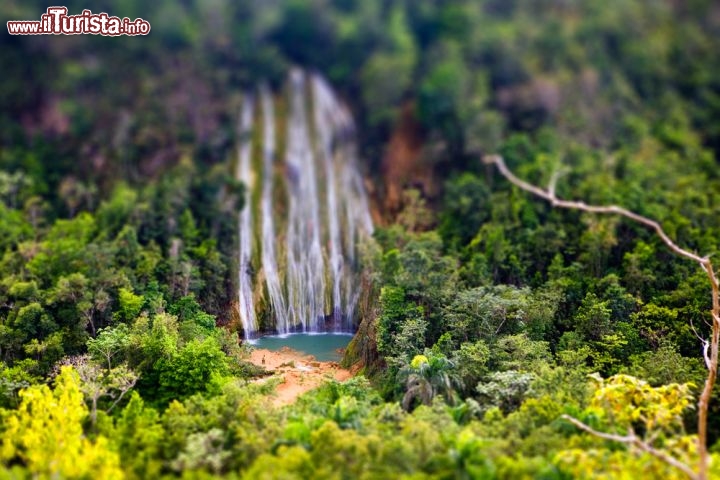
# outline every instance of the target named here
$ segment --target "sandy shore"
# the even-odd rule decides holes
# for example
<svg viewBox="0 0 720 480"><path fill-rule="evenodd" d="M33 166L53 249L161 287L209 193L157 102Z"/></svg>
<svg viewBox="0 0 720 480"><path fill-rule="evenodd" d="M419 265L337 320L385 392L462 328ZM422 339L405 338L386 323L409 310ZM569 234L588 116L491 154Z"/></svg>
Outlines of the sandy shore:
<svg viewBox="0 0 720 480"><path fill-rule="evenodd" d="M254 349L251 353L250 362L263 367L274 374L281 377L283 381L277 388L275 398L273 402L276 407L292 403L300 395L318 386L329 377L342 381L349 379L352 375L350 371L342 368L335 362L318 362L311 355L306 355L286 347L278 351L273 351L265 349Z"/></svg>

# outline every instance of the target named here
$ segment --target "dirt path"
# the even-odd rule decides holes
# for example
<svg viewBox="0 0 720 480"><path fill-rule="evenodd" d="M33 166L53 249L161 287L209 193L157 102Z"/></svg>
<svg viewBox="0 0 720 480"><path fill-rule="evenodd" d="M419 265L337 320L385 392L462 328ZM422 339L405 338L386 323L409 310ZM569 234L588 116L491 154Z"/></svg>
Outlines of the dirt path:
<svg viewBox="0 0 720 480"><path fill-rule="evenodd" d="M339 381L347 380L352 376L351 372L342 368L335 362L318 362L311 355L306 355L286 347L278 351L273 351L265 349L254 349L251 353L250 361L281 377L284 381L276 388L276 396L273 401L274 406L279 406L291 404L302 394L319 386L329 376Z"/></svg>

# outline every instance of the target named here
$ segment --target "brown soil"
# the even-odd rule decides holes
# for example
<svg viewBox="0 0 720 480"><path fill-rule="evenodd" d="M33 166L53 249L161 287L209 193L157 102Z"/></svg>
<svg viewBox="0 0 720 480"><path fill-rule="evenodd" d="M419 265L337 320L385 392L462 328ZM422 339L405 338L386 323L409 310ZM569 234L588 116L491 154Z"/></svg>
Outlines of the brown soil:
<svg viewBox="0 0 720 480"><path fill-rule="evenodd" d="M319 362L309 355L305 355L286 347L278 351L272 351L265 349L254 349L251 353L250 362L263 367L273 374L281 377L283 381L277 388L273 404L279 406L291 404L301 395L321 385L326 379L331 378L341 381L351 378L352 372L342 368L335 362Z"/></svg>
<svg viewBox="0 0 720 480"><path fill-rule="evenodd" d="M433 176L432 168L422 163L423 141L420 124L416 117L415 106L414 102L408 101L403 104L400 116L392 134L382 162L382 170L386 188L383 206L386 212L397 213L402 205L402 190L408 186L419 187L426 195L433 187Z"/></svg>

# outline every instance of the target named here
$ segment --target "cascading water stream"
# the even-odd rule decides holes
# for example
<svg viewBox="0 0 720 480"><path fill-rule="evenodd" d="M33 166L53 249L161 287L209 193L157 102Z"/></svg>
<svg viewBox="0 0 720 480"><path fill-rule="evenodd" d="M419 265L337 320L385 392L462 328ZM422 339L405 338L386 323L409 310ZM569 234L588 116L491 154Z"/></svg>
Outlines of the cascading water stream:
<svg viewBox="0 0 720 480"><path fill-rule="evenodd" d="M253 235L252 226L252 214L250 188L252 184L250 161L251 157L252 130L253 122L253 98L246 94L241 114L239 129L240 139L236 177L246 186L244 204L240 213L239 226L239 305L240 315L246 338L257 328L253 297L251 261Z"/></svg>
<svg viewBox="0 0 720 480"><path fill-rule="evenodd" d="M354 126L351 115L337 100L330 85L319 75L313 75L312 80L316 127L320 153L324 160L327 188L329 239L329 247L332 270L331 274L333 289L333 318L336 331L348 330L351 326L351 322L360 293L357 285L355 259L359 231L364 235L372 235L373 227L367 198L357 163L357 156L354 141Z"/></svg>
<svg viewBox="0 0 720 480"><path fill-rule="evenodd" d="M287 244L287 258L289 309L289 315L291 323L302 326L302 331L316 331L320 320L324 315L324 263L320 241L319 200L317 189L317 168L309 133L306 109L305 82L304 74L298 70L291 72L290 91L290 101L291 109L288 121L288 142L286 155L287 181L289 204Z"/></svg>
<svg viewBox="0 0 720 480"><path fill-rule="evenodd" d="M263 84L259 89L263 133L261 142L262 176L259 207L260 255L252 256L252 206L249 202L241 215L240 256L240 314L247 339L258 333L254 304L263 305L268 309L263 317L263 331L275 331L280 334L295 332L348 331L352 329L354 312L359 296L359 270L356 250L361 237L371 235L373 230L367 198L358 166L352 118L348 111L337 99L328 83L318 75L308 75L299 70L292 70L289 80L283 157L277 154L275 107L269 88ZM251 145L247 135L241 141L238 177L249 186L250 174ZM243 107L241 126L242 131L252 128L252 98ZM264 289L250 285L252 267L242 259L259 258L256 279L265 283ZM284 192L276 188L276 177L282 170L276 163L276 158L284 158ZM279 216L280 211L286 213L285 219Z"/></svg>
<svg viewBox="0 0 720 480"><path fill-rule="evenodd" d="M260 92L263 120L263 175L261 204L262 226L262 269L265 276L271 309L275 313L277 333L284 334L289 332L290 326L277 263L275 246L276 238L276 232L274 223L273 198L274 163L276 152L276 139L274 107L270 91L267 85L261 85Z"/></svg>
<svg viewBox="0 0 720 480"><path fill-rule="evenodd" d="M343 308L341 296L341 287L344 263L342 252L339 211L337 193L337 180L334 162L332 130L333 125L332 118L334 112L330 91L319 77L315 75L311 79L313 90L315 128L317 136L318 151L323 163L325 176L328 226L329 267L329 274L332 281L332 294L333 304L332 319L337 330L341 319Z"/></svg>

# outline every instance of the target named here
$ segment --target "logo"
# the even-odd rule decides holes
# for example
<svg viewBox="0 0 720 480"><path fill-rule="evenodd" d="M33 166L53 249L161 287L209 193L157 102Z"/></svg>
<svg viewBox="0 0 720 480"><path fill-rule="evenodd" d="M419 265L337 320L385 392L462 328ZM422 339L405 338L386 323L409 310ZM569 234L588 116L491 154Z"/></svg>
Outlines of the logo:
<svg viewBox="0 0 720 480"><path fill-rule="evenodd" d="M93 14L89 9L84 9L80 15L69 15L66 7L55 6L48 8L39 21L7 21L8 34L15 35L68 35L89 34L107 36L118 36L125 35L129 36L142 35L147 35L151 29L150 23L140 18L133 20L111 16L106 13Z"/></svg>

